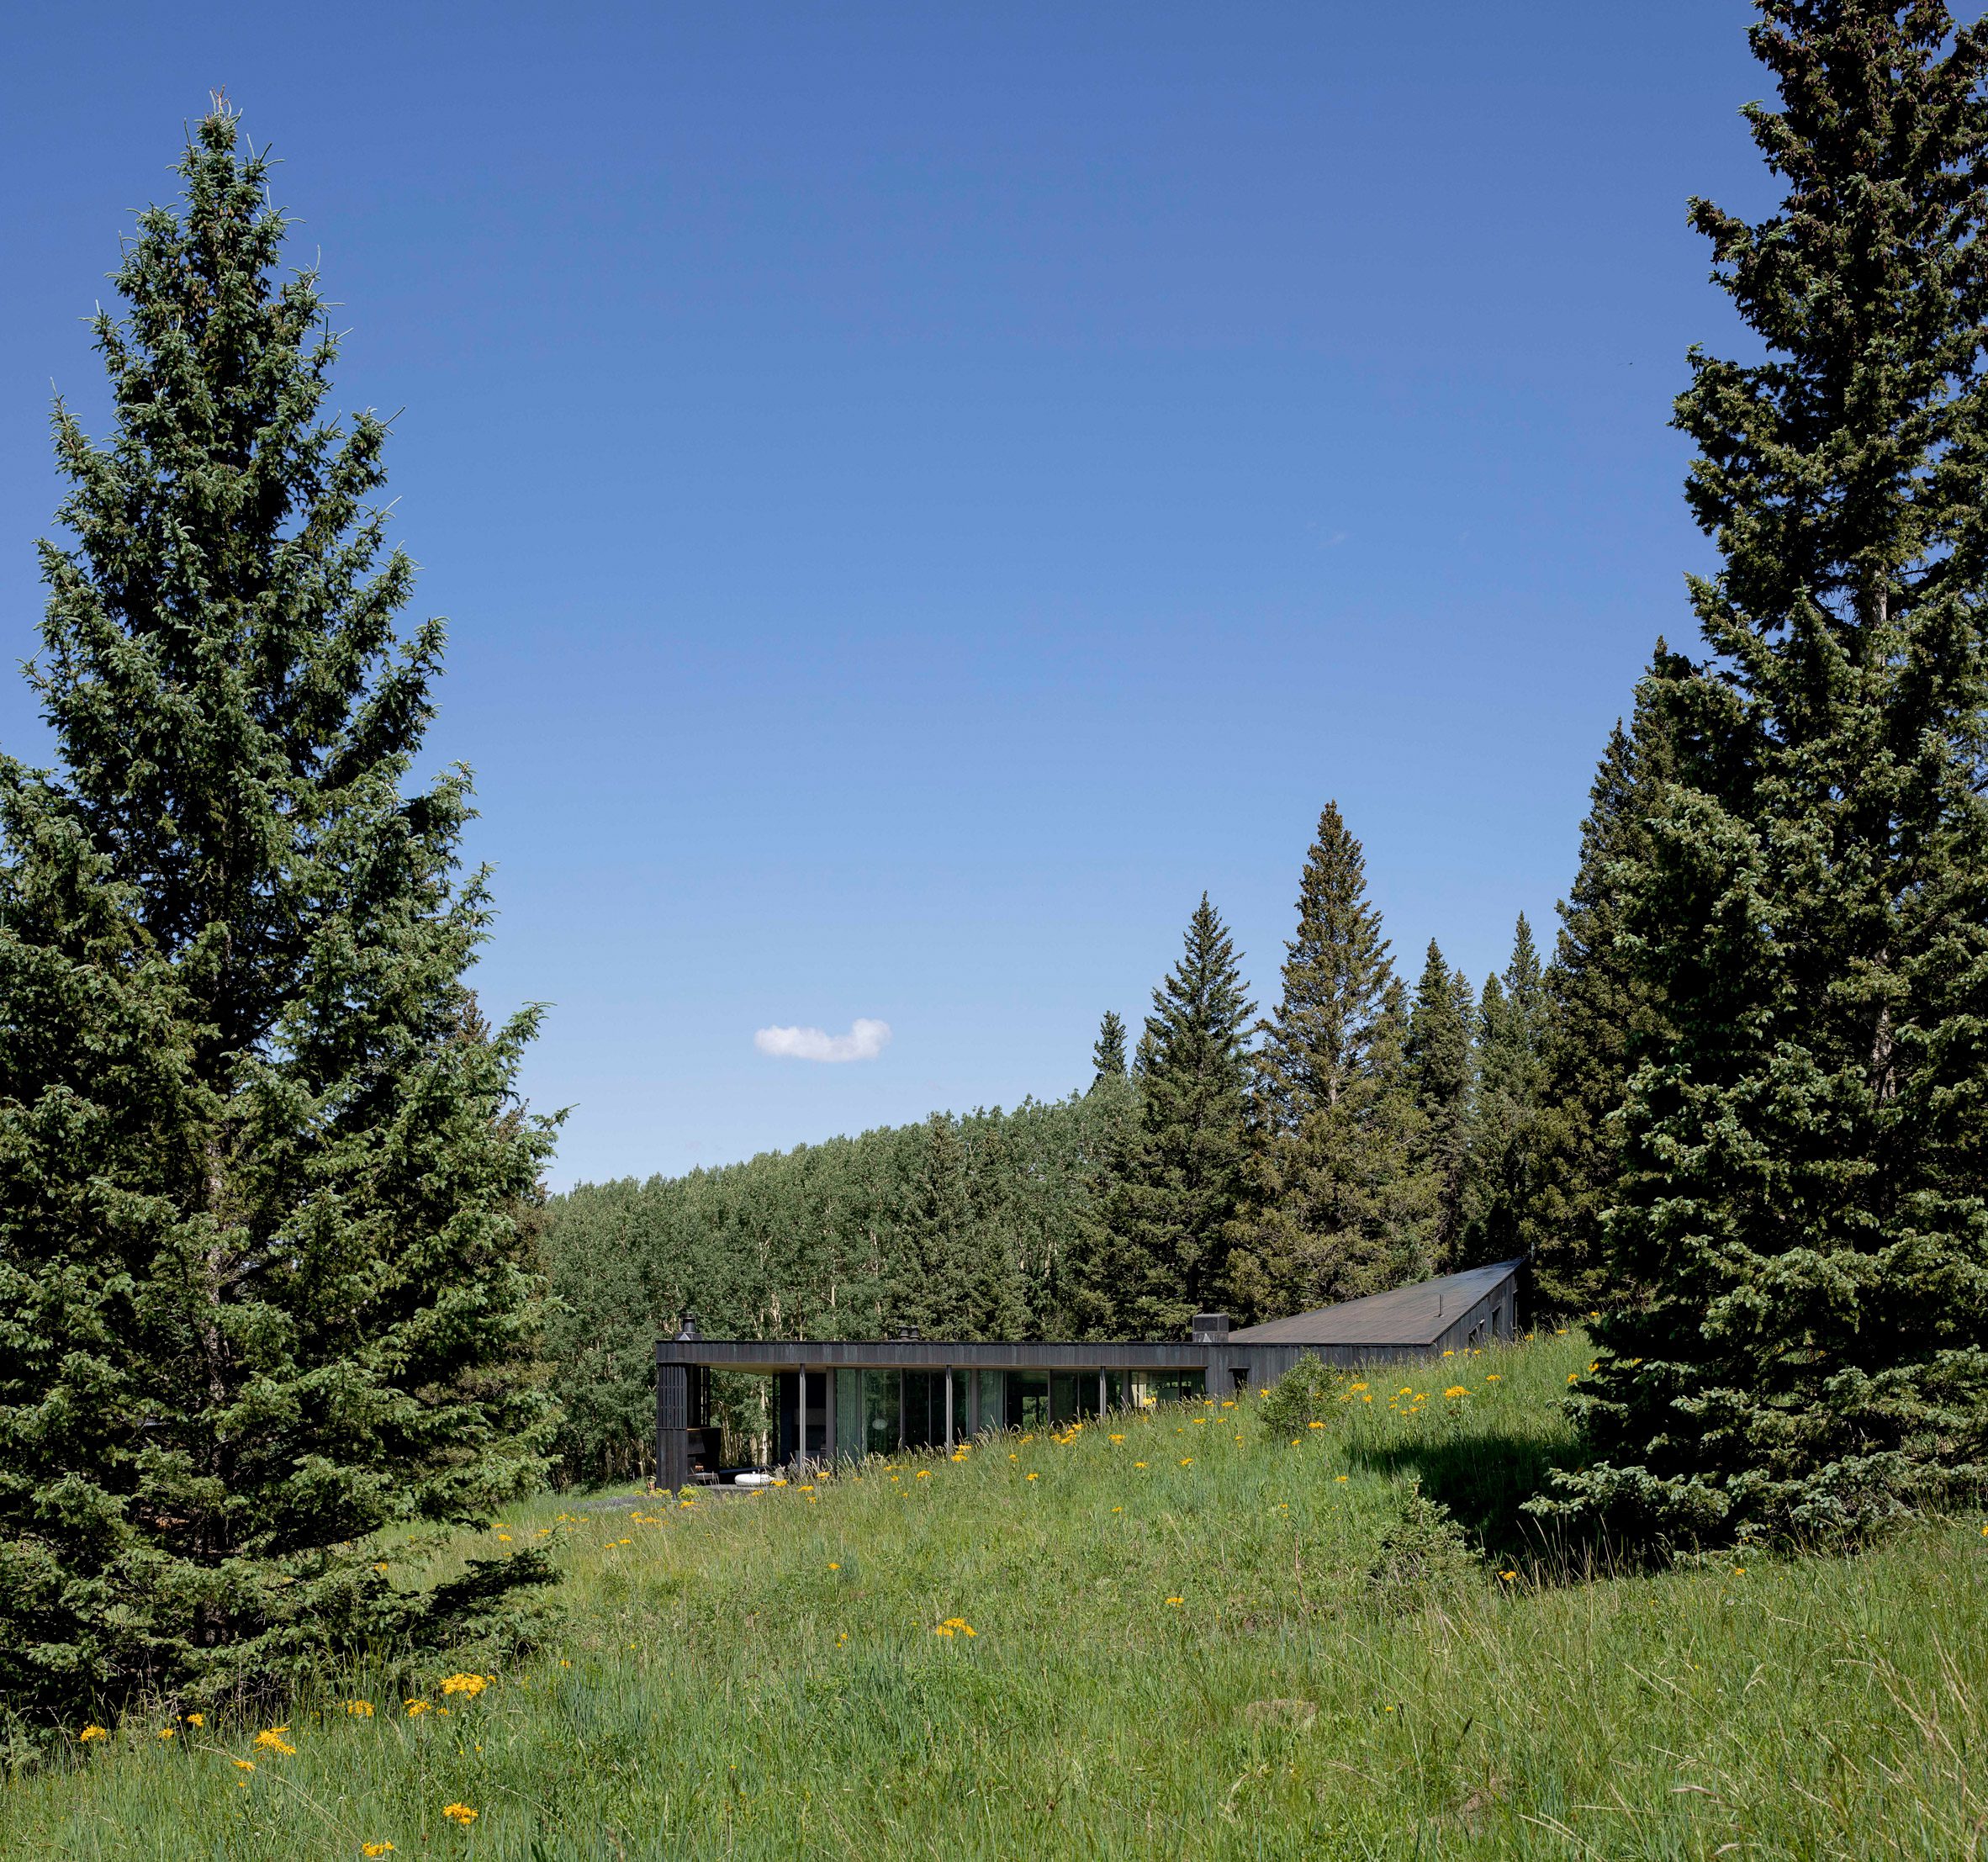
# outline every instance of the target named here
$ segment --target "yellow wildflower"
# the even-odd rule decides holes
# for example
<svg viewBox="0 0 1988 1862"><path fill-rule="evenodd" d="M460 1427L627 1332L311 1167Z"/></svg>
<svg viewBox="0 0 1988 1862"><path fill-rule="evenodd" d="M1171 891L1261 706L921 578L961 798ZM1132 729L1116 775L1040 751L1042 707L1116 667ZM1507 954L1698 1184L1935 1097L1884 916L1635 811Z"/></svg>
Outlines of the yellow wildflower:
<svg viewBox="0 0 1988 1862"><path fill-rule="evenodd" d="M1443 1391L1446 1398L1456 1398L1466 1396L1468 1393L1465 1387L1459 1385L1452 1385Z"/></svg>
<svg viewBox="0 0 1988 1862"><path fill-rule="evenodd" d="M1350 1478L1349 1475L1343 1473L1335 1478L1337 1484L1346 1484Z"/></svg>
<svg viewBox="0 0 1988 1862"><path fill-rule="evenodd" d="M478 1814L476 1810L463 1803L457 1802L443 1806L442 1814L464 1828L475 1821Z"/></svg>
<svg viewBox="0 0 1988 1862"><path fill-rule="evenodd" d="M1038 1473L1034 1472L1030 1472L1025 1477L1026 1480L1033 1482L1039 1478Z"/></svg>
<svg viewBox="0 0 1988 1862"><path fill-rule="evenodd" d="M102 1726L93 1723L86 1726L78 1735L79 1743L109 1738L108 1730Z"/></svg>
<svg viewBox="0 0 1988 1862"><path fill-rule="evenodd" d="M1168 1597L1166 1600L1168 1605L1173 1606L1184 1606L1184 1599L1177 1595Z"/></svg>
<svg viewBox="0 0 1988 1862"><path fill-rule="evenodd" d="M1501 1373L1487 1373L1486 1383L1494 1383L1501 1380Z"/></svg>
<svg viewBox="0 0 1988 1862"><path fill-rule="evenodd" d="M256 1734L252 1743L256 1748L272 1751L285 1756L293 1755L297 1748L286 1742L283 1736L288 1731L287 1725L263 1730Z"/></svg>
<svg viewBox="0 0 1988 1862"><path fill-rule="evenodd" d="M377 1859L394 1852L394 1845L389 1841L370 1842L362 1844L362 1854L366 1857Z"/></svg>
<svg viewBox="0 0 1988 1862"><path fill-rule="evenodd" d="M252 1773L256 1768L254 1761L236 1759L231 1761L235 1768L245 1773Z"/></svg>
<svg viewBox="0 0 1988 1862"><path fill-rule="evenodd" d="M1499 1575L1501 1580L1509 1583L1515 1581L1517 1575L1517 1571L1511 1569L1499 1571Z"/></svg>
<svg viewBox="0 0 1988 1862"><path fill-rule="evenodd" d="M351 1700L345 1702L345 1710L349 1717L373 1717L375 1711L373 1703L363 1700Z"/></svg>
<svg viewBox="0 0 1988 1862"><path fill-rule="evenodd" d="M827 1564L827 1568L833 1572L841 1568L839 1563L832 1562Z"/></svg>
<svg viewBox="0 0 1988 1862"><path fill-rule="evenodd" d="M930 1469L921 1469L917 1471L916 1478L930 1478Z"/></svg>
<svg viewBox="0 0 1988 1862"><path fill-rule="evenodd" d="M1325 1426L1322 1420L1311 1420L1307 1426L1311 1429L1323 1429Z"/></svg>
<svg viewBox="0 0 1988 1862"><path fill-rule="evenodd" d="M1145 1461L1136 1461L1134 1464L1135 1469L1145 1469L1148 1465Z"/></svg>
<svg viewBox="0 0 1988 1862"><path fill-rule="evenodd" d="M477 1674L458 1673L444 1680L441 1685L444 1695L464 1694L473 1698L482 1692L488 1685L488 1678Z"/></svg>
<svg viewBox="0 0 1988 1862"><path fill-rule="evenodd" d="M415 1717L431 1711L431 1703L425 1700L409 1700L404 1703L407 1717Z"/></svg>
<svg viewBox="0 0 1988 1862"><path fill-rule="evenodd" d="M1125 1436L1121 1433L1109 1435L1108 1440L1114 1443L1121 1443L1125 1440Z"/></svg>
<svg viewBox="0 0 1988 1862"><path fill-rule="evenodd" d="M1179 1464L1185 1467L1192 1465L1192 1457L1182 1457Z"/></svg>
<svg viewBox="0 0 1988 1862"><path fill-rule="evenodd" d="M176 1737L177 1729L174 1727L167 1727L158 1730L157 1736L161 1741L168 1741Z"/></svg>
<svg viewBox="0 0 1988 1862"><path fill-rule="evenodd" d="M198 1711L182 1716L185 1722L198 1728L204 1727L204 1715Z"/></svg>

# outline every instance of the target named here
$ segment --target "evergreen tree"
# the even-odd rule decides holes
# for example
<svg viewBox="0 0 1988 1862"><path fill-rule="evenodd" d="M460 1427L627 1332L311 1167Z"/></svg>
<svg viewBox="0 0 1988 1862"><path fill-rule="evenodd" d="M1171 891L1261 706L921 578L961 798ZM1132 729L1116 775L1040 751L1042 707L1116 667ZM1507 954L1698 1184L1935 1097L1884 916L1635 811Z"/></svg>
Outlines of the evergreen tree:
<svg viewBox="0 0 1988 1862"><path fill-rule="evenodd" d="M1751 41L1779 82L1780 108L1748 107L1755 139L1787 189L1781 210L1758 226L1695 201L1722 284L1767 351L1745 364L1695 353L1677 421L1699 446L1687 497L1724 564L1690 590L1712 658L1667 666L1656 686L1676 764L1622 886L1629 934L1667 1025L1631 1075L1624 1110L1626 1174L1608 1244L1636 1298L1609 1311L1580 1407L1593 1463L1565 1480L1559 1504L1674 1539L1848 1536L1982 1481L1988 1408L1988 1020L1987 584L1988 329L1988 26L1959 29L1938 0L1767 0Z"/></svg>
<svg viewBox="0 0 1988 1862"><path fill-rule="evenodd" d="M917 1326L926 1336L978 1337L973 1310L975 1225L965 1157L951 1117L934 1111L924 1123L920 1154L901 1219L891 1315L894 1324Z"/></svg>
<svg viewBox="0 0 1988 1862"><path fill-rule="evenodd" d="M1614 727L1592 786L1575 884L1559 906L1561 926L1546 982L1548 1005L1543 1056L1545 1085L1536 1125L1536 1182L1521 1237L1534 1261L1537 1295L1547 1310L1582 1315L1599 1306L1616 1283L1600 1234L1603 1213L1612 1201L1621 1171L1621 1108L1626 1092L1631 1049L1648 1051L1661 1026L1660 1004L1626 939L1618 875L1644 852L1654 794L1671 774L1667 738L1645 680L1628 729ZM1660 640L1649 677L1659 679L1669 655Z"/></svg>
<svg viewBox="0 0 1988 1862"><path fill-rule="evenodd" d="M1475 1058L1472 1033L1477 1008L1467 978L1450 970L1436 942L1431 939L1409 1013L1405 1054L1408 1083L1422 1121L1416 1165L1430 1180L1436 1209L1428 1251L1438 1270L1451 1263L1460 1246L1463 1221L1462 1203L1473 1098Z"/></svg>
<svg viewBox="0 0 1988 1862"><path fill-rule="evenodd" d="M1245 1033L1255 1006L1245 998L1231 938L1204 893L1191 919L1182 959L1155 991L1142 1036L1139 1115L1123 1161L1108 1187L1071 1293L1073 1313L1088 1336L1176 1336L1223 1284L1227 1231L1241 1199L1245 1159L1246 1074Z"/></svg>
<svg viewBox="0 0 1988 1862"><path fill-rule="evenodd" d="M1434 1223L1433 1181L1416 1169L1420 1124L1404 1060L1407 1009L1377 912L1366 896L1363 851L1333 803L1326 806L1301 878L1297 935L1286 947L1281 1002L1259 1028L1262 1040L1253 1057L1252 1179L1250 1206L1237 1225L1229 1283L1237 1308L1249 1316L1275 1317L1391 1286L1426 1263Z"/></svg>
<svg viewBox="0 0 1988 1862"><path fill-rule="evenodd" d="M1507 1259L1526 1250L1536 1173L1537 1121L1545 1087L1546 994L1541 968L1528 921L1521 912L1516 923L1513 953L1503 977L1488 978L1478 1017L1477 1086L1466 1186L1465 1225L1460 1258L1463 1265Z"/></svg>
<svg viewBox="0 0 1988 1862"><path fill-rule="evenodd" d="M1127 1076L1128 1066L1125 1024L1114 1010L1107 1010L1102 1016L1092 1055L1094 1082L1124 1079Z"/></svg>
<svg viewBox="0 0 1988 1862"><path fill-rule="evenodd" d="M118 424L98 446L59 403L54 426L71 547L42 546L49 597L34 684L62 763L56 774L0 758L0 1693L16 1708L71 1709L158 1689L191 1698L267 1685L362 1644L447 1636L516 1583L550 1574L536 1553L426 1593L400 1591L376 1572L370 1535L401 1521L478 1520L541 1477L549 1401L531 1383L536 1293L517 1230L551 1140L512 1096L530 1015L491 1035L462 979L490 920L483 876L455 877L467 776L409 789L443 642L436 622L395 638L413 565L383 543L380 421L320 422L335 349L312 274L274 281L284 222L267 200L265 158L238 153L235 119L217 107L183 154L184 208L148 210L115 279L129 317L97 316Z"/></svg>
<svg viewBox="0 0 1988 1862"><path fill-rule="evenodd" d="M1015 1191L1021 1169L1008 1134L1013 1124L997 1109L991 1116L976 1115L967 1166L971 1225L966 1240L961 1327L948 1336L980 1340L1017 1340L1034 1332L1022 1249L1013 1230Z"/></svg>

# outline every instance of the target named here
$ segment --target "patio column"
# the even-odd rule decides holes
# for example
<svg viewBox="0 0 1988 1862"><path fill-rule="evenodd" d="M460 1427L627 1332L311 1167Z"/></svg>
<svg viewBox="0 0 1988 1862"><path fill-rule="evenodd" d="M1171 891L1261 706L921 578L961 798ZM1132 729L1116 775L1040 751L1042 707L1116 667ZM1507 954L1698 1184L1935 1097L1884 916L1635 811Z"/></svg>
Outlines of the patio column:
<svg viewBox="0 0 1988 1862"><path fill-rule="evenodd" d="M807 1426L808 1389L807 1372L804 1365L797 1368L796 1440L796 1472L805 1476L807 1464Z"/></svg>
<svg viewBox="0 0 1988 1862"><path fill-rule="evenodd" d="M1100 1367L1097 1374L1097 1414L1101 1419L1106 1415L1108 1404L1107 1372L1103 1367Z"/></svg>
<svg viewBox="0 0 1988 1862"><path fill-rule="evenodd" d="M656 1420L657 1426L656 1457L658 1485L674 1491L689 1484L690 1476L687 1435L688 1367L684 1363L658 1363L657 1370Z"/></svg>
<svg viewBox="0 0 1988 1862"><path fill-rule="evenodd" d="M954 1449L954 1424L953 1368L949 1363L943 1370L944 1385L945 1447L949 1455Z"/></svg>

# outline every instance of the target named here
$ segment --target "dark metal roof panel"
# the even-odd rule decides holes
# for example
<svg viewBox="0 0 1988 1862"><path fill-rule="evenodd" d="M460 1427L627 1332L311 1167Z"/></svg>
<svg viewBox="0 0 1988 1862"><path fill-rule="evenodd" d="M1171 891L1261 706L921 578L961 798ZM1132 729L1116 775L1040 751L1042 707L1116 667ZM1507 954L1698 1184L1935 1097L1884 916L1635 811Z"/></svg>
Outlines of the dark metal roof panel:
<svg viewBox="0 0 1988 1862"><path fill-rule="evenodd" d="M1094 1372L1099 1369L1187 1370L1205 1367L1209 1353L1206 1344L1182 1341L1029 1342L938 1341L738 1341L662 1339L655 1346L658 1362L702 1364L718 1368L766 1373L805 1367L811 1371L841 1367L938 1369L944 1367Z"/></svg>
<svg viewBox="0 0 1988 1862"><path fill-rule="evenodd" d="M1432 1344L1463 1315L1519 1273L1522 1257L1467 1271L1237 1330L1230 1334L1229 1343L1272 1345L1425 1346Z"/></svg>

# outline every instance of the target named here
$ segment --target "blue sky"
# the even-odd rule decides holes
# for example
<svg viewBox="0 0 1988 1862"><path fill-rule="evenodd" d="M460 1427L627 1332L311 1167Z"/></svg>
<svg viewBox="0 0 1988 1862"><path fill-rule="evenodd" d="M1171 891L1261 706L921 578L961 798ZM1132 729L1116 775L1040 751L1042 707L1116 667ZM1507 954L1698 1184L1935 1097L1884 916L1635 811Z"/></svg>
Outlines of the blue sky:
<svg viewBox="0 0 1988 1862"><path fill-rule="evenodd" d="M1740 3L1075 4L384 7L17 9L0 93L8 288L0 300L0 659L24 658L40 604L31 550L56 500L45 435L51 382L100 426L102 379L82 325L136 206L167 193L182 127L219 83L284 160L276 190L350 330L338 401L397 410L394 531L423 565L419 609L450 616L452 644L433 759L473 764L502 920L478 979L490 1007L553 1003L526 1082L538 1106L570 1106L558 1181L687 1169L862 1127L1078 1087L1101 1010L1139 1016L1204 886L1234 927L1259 999L1272 992L1303 851L1329 797L1366 842L1372 888L1411 976L1430 935L1476 976L1503 963L1520 910L1546 928L1569 880L1592 764L1658 632L1690 638L1681 572L1708 560L1678 492L1688 452L1667 422L1689 343L1739 340L1684 211L1694 191L1754 213L1773 198L1736 110L1764 89ZM0 745L34 756L45 743L19 681L0 675ZM784 1052L769 1028L822 1029L865 1058L823 1062Z"/></svg>

